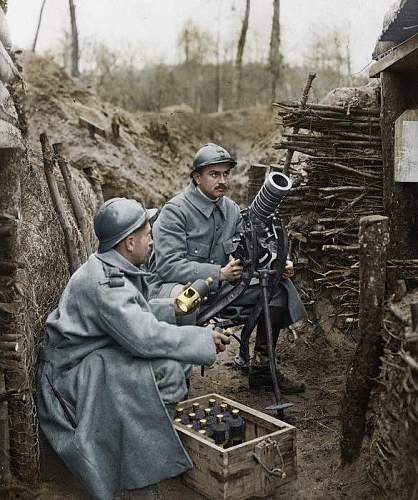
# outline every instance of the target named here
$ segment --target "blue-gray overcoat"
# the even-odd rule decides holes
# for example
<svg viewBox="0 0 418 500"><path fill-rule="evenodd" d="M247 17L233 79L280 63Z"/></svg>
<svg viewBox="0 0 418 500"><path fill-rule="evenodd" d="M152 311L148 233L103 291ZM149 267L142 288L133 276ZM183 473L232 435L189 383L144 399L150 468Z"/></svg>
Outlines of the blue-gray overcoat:
<svg viewBox="0 0 418 500"><path fill-rule="evenodd" d="M147 302L143 273L114 250L101 254L95 254L72 276L57 307L48 318L41 350L37 397L40 425L51 445L70 469L84 484L93 497L102 500L111 500L120 489L136 489L185 472L193 466L174 429L166 406L183 399L186 392L184 371L186 364L210 365L214 362L216 354L211 334L207 329L193 326L175 326L174 306L171 299ZM124 274L121 279L108 279L109 269L118 269Z"/></svg>
<svg viewBox="0 0 418 500"><path fill-rule="evenodd" d="M212 288L216 294L219 289L220 269L227 264L230 255L235 249L233 239L239 235L240 215L240 208L233 200L224 196L215 203L203 194L194 184L190 183L184 191L172 199L163 207L159 216L153 226L154 252L150 267L151 275L148 279L150 286L150 292L153 297L170 297L173 289L176 285L191 282L199 278L205 279L210 275L214 281ZM282 298L278 297L278 304L287 304L288 312L287 324L306 318L306 312L292 281L288 279L281 282ZM260 300L260 287L252 286L235 304L250 304Z"/></svg>

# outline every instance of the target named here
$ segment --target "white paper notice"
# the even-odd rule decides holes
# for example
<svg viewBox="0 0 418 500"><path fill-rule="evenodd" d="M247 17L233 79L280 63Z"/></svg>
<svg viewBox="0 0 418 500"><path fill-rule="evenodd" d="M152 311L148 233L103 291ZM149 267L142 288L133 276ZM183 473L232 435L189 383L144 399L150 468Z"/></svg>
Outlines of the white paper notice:
<svg viewBox="0 0 418 500"><path fill-rule="evenodd" d="M401 155L398 167L397 177L400 182L418 182L418 121L404 121L402 130Z"/></svg>

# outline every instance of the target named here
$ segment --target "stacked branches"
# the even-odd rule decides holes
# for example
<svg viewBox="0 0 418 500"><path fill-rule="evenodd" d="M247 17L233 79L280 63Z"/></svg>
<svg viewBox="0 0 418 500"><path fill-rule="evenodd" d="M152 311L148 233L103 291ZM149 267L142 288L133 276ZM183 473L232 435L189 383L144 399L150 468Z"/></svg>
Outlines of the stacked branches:
<svg viewBox="0 0 418 500"><path fill-rule="evenodd" d="M385 330L383 334L384 349L379 379L378 377L379 388L376 394L373 411L374 419L373 425L374 429L370 450L370 466L369 473L372 480L377 486L389 496L395 496L400 499L418 498L418 456L417 452L418 432L418 330L407 326L408 322L404 311L391 305L388 309L385 320Z"/></svg>
<svg viewBox="0 0 418 500"><path fill-rule="evenodd" d="M292 257L314 274L316 284L321 288L331 289L339 325L350 325L358 319L358 240L359 220L362 216L383 213L382 186L383 171L381 147L380 109L309 104L303 109L295 102L281 102L274 105L278 113L279 123L285 130L280 141L274 148L292 150L300 154L298 160L291 165L290 173L297 177L294 187L281 208L281 216L292 217L290 228L290 238L298 240L298 245L291 245L297 250ZM288 132L292 129L298 133Z"/></svg>

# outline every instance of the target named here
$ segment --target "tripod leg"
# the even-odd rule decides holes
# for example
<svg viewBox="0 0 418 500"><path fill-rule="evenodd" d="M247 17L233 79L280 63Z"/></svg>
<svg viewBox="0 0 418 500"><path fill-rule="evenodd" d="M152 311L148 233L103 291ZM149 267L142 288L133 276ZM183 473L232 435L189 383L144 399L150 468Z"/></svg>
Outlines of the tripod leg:
<svg viewBox="0 0 418 500"><path fill-rule="evenodd" d="M261 281L262 295L262 300L263 310L265 321L266 326L267 342L269 362L273 385L273 389L277 405L281 405L281 394L279 386L275 355L273 335L272 328L268 295L268 275L262 277ZM278 410L278 414L283 412L283 410Z"/></svg>

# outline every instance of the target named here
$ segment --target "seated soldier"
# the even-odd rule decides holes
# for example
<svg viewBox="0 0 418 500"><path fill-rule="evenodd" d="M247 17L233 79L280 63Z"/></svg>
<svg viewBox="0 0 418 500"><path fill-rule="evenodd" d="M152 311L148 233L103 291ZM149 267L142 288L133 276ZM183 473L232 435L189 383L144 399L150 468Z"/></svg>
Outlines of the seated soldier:
<svg viewBox="0 0 418 500"><path fill-rule="evenodd" d="M102 500L111 500L119 490L141 488L187 471L193 466L173 427L171 420L177 403L187 395L185 373L190 370L190 364L209 365L215 361L216 352L224 350L228 338L207 328L175 325L177 310L172 299L152 300L148 302L144 273L138 267L147 261L152 243L147 213L137 201L121 198L107 200L95 215L94 228L100 244L97 252L73 274L63 293L58 306L48 317L40 355L37 396L39 421L42 429L53 448L69 468L82 482L93 497Z"/></svg>
<svg viewBox="0 0 418 500"><path fill-rule="evenodd" d="M182 285L200 278L205 279L210 276L215 281L211 289L215 291L209 300L216 298L220 288L240 279L243 269L239 260L230 259L230 255L234 250L234 237L239 235L240 210L237 204L225 195L230 179L230 173L236 162L224 148L214 144L206 144L197 153L194 159L191 172L191 181L184 191L169 201L162 209L153 227L153 236L156 243L150 266L151 276L149 280L152 297L172 297L178 295ZM279 291L270 303L274 341L276 345L279 330L306 317L305 309L290 278L294 274L292 261L287 261ZM249 387L271 386L272 382L268 360L267 337L264 315L258 320L254 354L249 368L247 361L237 355L235 362L237 366L249 372ZM234 304L247 306L259 303L261 293L260 286L256 285L249 288ZM286 378L279 370L279 381L282 392L286 394L304 392L304 385Z"/></svg>

